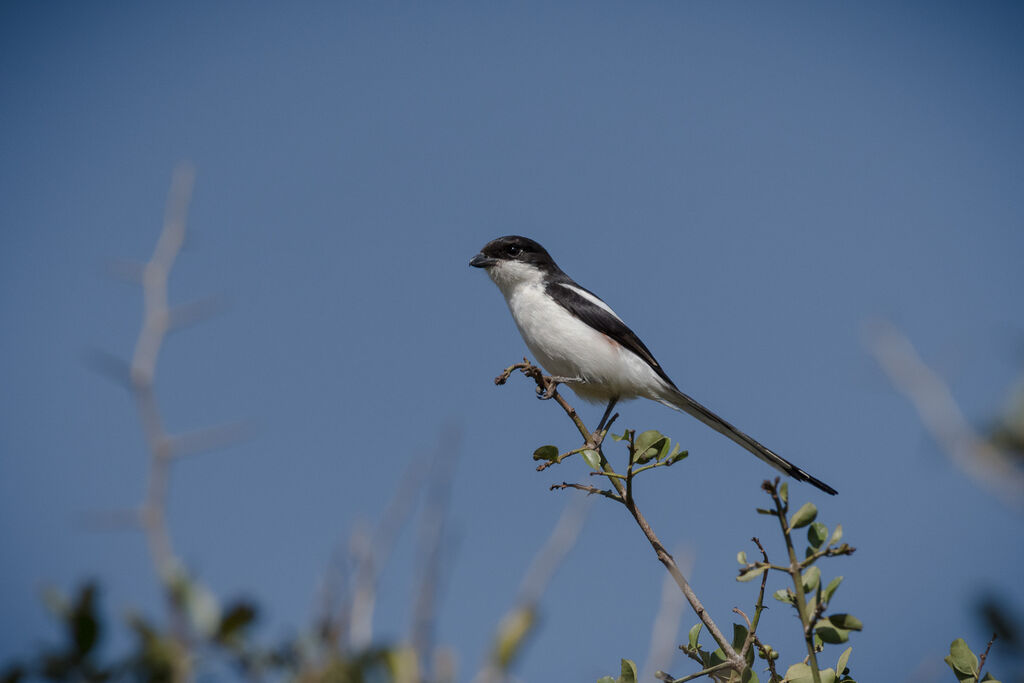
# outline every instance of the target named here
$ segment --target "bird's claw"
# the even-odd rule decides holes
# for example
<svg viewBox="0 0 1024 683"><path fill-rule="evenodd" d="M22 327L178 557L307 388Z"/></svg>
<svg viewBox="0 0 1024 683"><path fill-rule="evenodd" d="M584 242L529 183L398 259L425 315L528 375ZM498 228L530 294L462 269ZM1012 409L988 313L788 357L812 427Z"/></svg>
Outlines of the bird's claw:
<svg viewBox="0 0 1024 683"><path fill-rule="evenodd" d="M544 384L544 388L538 386L536 390L538 400L549 400L555 396L558 382L550 377L543 377Z"/></svg>

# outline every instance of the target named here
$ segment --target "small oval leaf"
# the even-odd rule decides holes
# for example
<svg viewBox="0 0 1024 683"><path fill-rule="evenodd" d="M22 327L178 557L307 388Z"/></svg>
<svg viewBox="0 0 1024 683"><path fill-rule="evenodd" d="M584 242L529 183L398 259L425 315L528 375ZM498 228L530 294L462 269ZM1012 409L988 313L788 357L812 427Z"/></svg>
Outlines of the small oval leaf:
<svg viewBox="0 0 1024 683"><path fill-rule="evenodd" d="M815 592L820 582L821 572L817 566L812 565L802 573L802 582L805 593Z"/></svg>
<svg viewBox="0 0 1024 683"><path fill-rule="evenodd" d="M820 522L813 522L808 528L807 536L809 544L816 549L822 545L828 536L828 530L827 526Z"/></svg>
<svg viewBox="0 0 1024 683"><path fill-rule="evenodd" d="M758 577L768 569L768 565L761 565L745 571L742 571L737 578L737 581L742 582L748 582Z"/></svg>
<svg viewBox="0 0 1024 683"><path fill-rule="evenodd" d="M817 509L812 503L808 502L803 505L799 510L792 515L789 524L790 530L804 527L813 522L817 514Z"/></svg>
<svg viewBox="0 0 1024 683"><path fill-rule="evenodd" d="M689 631L688 635L688 639L689 645L691 649L696 649L698 644L698 640L699 634L702 628L702 624L698 623L692 627Z"/></svg>
<svg viewBox="0 0 1024 683"><path fill-rule="evenodd" d="M540 447L533 452L533 460L540 460L553 461L557 459L559 455L559 451L558 448L552 445L546 445Z"/></svg>
<svg viewBox="0 0 1024 683"><path fill-rule="evenodd" d="M836 672L841 675L845 673L847 666L848 661L852 651L852 647L848 647L840 656L837 663Z"/></svg>
<svg viewBox="0 0 1024 683"><path fill-rule="evenodd" d="M978 660L966 643L964 639L958 638L951 643L950 650L950 655L944 659L950 666L956 672L970 676L976 676L977 672Z"/></svg>
<svg viewBox="0 0 1024 683"><path fill-rule="evenodd" d="M584 459L592 469L600 471L601 467L600 456L597 451L590 449L584 449L581 453Z"/></svg>
<svg viewBox="0 0 1024 683"><path fill-rule="evenodd" d="M827 617L829 622L838 627L848 630L853 630L858 631L862 630L863 626L862 622L852 615L839 613L841 614L833 614Z"/></svg>
<svg viewBox="0 0 1024 683"><path fill-rule="evenodd" d="M617 683L636 683L638 676L636 665L632 660L626 659L621 659L620 668L620 677Z"/></svg>
<svg viewBox="0 0 1024 683"><path fill-rule="evenodd" d="M813 675L809 665L802 663L798 663L789 667L786 672L784 679L784 683L813 683Z"/></svg>
<svg viewBox="0 0 1024 683"><path fill-rule="evenodd" d="M823 592L823 599L826 604L831 600L832 596L842 581L844 576L837 576L829 582Z"/></svg>
<svg viewBox="0 0 1024 683"><path fill-rule="evenodd" d="M636 437L634 443L634 462L642 464L647 462L659 456L663 448L667 448L669 439L656 430L647 430Z"/></svg>

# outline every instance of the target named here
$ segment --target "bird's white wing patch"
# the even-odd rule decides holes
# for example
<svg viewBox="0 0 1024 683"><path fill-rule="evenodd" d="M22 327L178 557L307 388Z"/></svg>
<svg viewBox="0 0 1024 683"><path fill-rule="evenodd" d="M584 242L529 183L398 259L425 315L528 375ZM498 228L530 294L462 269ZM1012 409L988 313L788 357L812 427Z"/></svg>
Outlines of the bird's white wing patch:
<svg viewBox="0 0 1024 683"><path fill-rule="evenodd" d="M622 320L608 305L599 298L588 291L574 285L566 283L559 283L559 286L563 287L573 292L602 309L617 319L621 322Z"/></svg>

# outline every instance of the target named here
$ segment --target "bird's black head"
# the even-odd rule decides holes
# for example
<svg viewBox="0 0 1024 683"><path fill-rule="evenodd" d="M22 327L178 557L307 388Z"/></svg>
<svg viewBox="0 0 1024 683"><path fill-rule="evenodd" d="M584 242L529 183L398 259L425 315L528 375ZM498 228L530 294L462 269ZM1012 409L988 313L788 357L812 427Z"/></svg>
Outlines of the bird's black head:
<svg viewBox="0 0 1024 683"><path fill-rule="evenodd" d="M512 235L498 238L487 243L475 257L468 264L472 266L482 268L490 268L502 262L516 262L533 265L542 270L553 270L558 268L548 253L540 244L526 237Z"/></svg>

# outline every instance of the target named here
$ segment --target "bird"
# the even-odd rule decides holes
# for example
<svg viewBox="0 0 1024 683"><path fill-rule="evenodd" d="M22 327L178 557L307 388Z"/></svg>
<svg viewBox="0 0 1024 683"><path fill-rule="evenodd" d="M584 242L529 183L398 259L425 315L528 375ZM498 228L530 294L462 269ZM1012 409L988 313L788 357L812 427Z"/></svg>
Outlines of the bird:
<svg viewBox="0 0 1024 683"><path fill-rule="evenodd" d="M566 384L581 398L589 402L607 402L603 423L619 400L646 398L690 415L735 442L772 467L797 480L809 483L826 493L836 495L836 490L780 456L714 413L679 389L643 342L602 299L570 278L555 262L546 249L534 240L516 235L508 235L490 241L469 261L469 265L484 270L502 293L524 342L537 361L556 381Z"/></svg>

